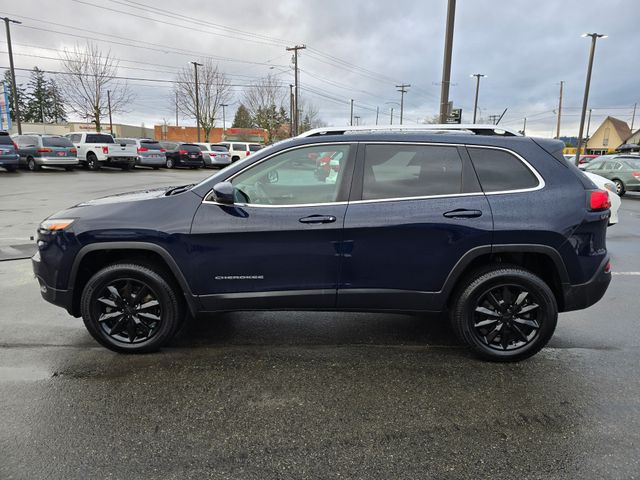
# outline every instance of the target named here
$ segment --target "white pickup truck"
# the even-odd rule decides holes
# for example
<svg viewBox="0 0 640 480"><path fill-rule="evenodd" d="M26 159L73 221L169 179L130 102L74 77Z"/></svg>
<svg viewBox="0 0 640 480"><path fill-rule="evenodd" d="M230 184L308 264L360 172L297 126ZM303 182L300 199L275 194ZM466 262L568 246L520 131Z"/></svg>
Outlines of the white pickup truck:
<svg viewBox="0 0 640 480"><path fill-rule="evenodd" d="M130 170L135 166L136 158L138 154L136 145L129 145L115 142L113 136L107 133L92 132L70 133L66 135L76 147L78 160L85 165L91 170L98 170L102 166L110 166L122 168L124 170Z"/></svg>

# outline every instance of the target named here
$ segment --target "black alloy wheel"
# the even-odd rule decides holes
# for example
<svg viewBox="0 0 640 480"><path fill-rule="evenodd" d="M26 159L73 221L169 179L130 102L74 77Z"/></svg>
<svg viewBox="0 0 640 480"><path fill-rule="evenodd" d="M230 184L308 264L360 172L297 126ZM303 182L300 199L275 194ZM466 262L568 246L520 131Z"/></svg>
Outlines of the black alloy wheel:
<svg viewBox="0 0 640 480"><path fill-rule="evenodd" d="M182 309L176 292L169 282L164 278L165 272L161 270L157 271L147 266L134 264L115 264L98 271L87 283L81 295L81 312L85 325L92 336L105 347L115 351L127 353L149 352L157 350L167 343L177 331L182 319Z"/></svg>
<svg viewBox="0 0 640 480"><path fill-rule="evenodd" d="M503 266L496 265L474 272L462 281L454 297L451 320L453 328L459 338L468 345L481 357L488 360L506 362L523 360L535 354L546 345L555 331L558 307L554 294L546 283L538 276L517 266Z"/></svg>

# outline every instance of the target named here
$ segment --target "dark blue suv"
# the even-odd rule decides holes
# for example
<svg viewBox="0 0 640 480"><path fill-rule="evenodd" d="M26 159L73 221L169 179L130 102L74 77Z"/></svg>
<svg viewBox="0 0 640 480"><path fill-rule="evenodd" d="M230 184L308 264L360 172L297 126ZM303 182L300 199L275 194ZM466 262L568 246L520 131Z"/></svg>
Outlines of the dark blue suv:
<svg viewBox="0 0 640 480"><path fill-rule="evenodd" d="M273 145L212 175L199 184L122 194L83 203L47 218L38 229L38 251L32 260L43 298L82 318L91 335L105 347L121 352L148 352L166 345L186 317L208 312L239 310L296 310L396 312L448 312L456 334L483 358L500 361L517 361L535 354L549 341L555 329L558 312L583 309L600 300L612 278L605 240L609 214L609 197L562 157L562 142L499 134L492 129L470 129L463 131L320 131Z"/></svg>

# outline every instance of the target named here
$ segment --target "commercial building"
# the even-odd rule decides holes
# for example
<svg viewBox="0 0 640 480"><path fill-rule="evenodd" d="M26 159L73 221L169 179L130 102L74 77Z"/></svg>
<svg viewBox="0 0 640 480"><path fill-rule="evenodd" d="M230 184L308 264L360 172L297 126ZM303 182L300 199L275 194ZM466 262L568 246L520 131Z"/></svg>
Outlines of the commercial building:
<svg viewBox="0 0 640 480"><path fill-rule="evenodd" d="M58 124L38 123L27 123L23 122L21 126L23 133L31 133L61 135L74 132L95 131L96 129L94 124L81 122L70 122ZM144 124L139 126L120 124L113 124L113 133L115 137L128 138L154 138L154 129L145 127ZM13 123L9 133L13 134L17 134L17 128L15 123ZM109 123L102 125L102 132L109 133Z"/></svg>
<svg viewBox="0 0 640 480"><path fill-rule="evenodd" d="M223 128L213 128L210 132L207 140L204 130L200 129L200 141L215 143L222 141L240 141L260 143L266 143L268 136L266 130L262 129L228 128L224 131ZM197 142L197 128L188 126L155 125L154 129L155 139L160 140L188 142Z"/></svg>

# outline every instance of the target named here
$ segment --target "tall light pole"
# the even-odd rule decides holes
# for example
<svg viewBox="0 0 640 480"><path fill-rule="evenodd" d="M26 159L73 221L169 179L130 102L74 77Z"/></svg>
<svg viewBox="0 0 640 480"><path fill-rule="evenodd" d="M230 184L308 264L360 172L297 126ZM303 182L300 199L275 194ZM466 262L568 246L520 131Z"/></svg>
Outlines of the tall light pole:
<svg viewBox="0 0 640 480"><path fill-rule="evenodd" d="M560 138L561 115L562 109L563 91L563 87L564 81L560 81L560 86L559 101L557 119L557 125L556 138Z"/></svg>
<svg viewBox="0 0 640 480"><path fill-rule="evenodd" d="M354 124L354 99L351 99L350 102L350 126L353 126Z"/></svg>
<svg viewBox="0 0 640 480"><path fill-rule="evenodd" d="M393 125L394 109L395 108L391 107L390 112L390 125ZM385 102L385 105L395 105L399 106L401 105L397 102L392 102L388 101L390 102Z"/></svg>
<svg viewBox="0 0 640 480"><path fill-rule="evenodd" d="M401 93L400 112L400 125L404 124L403 123L403 112L404 98L404 94L407 93L406 87L407 88L412 86L409 84L402 84L400 85L396 85L397 91Z"/></svg>
<svg viewBox="0 0 640 480"><path fill-rule="evenodd" d="M579 132L577 142L577 147L575 160L575 164L579 165L580 152L582 145L582 138L587 108L590 85L596 42L598 38L607 38L606 35L595 33L584 33L582 37L591 37L591 44L585 88L583 102Z"/></svg>
<svg viewBox="0 0 640 480"><path fill-rule="evenodd" d="M476 122L476 116L478 105L479 90L480 80L481 77L486 77L486 75L478 73L471 75L472 79L474 76L476 79L475 102L474 100L473 124L477 123Z"/></svg>
<svg viewBox="0 0 640 480"><path fill-rule="evenodd" d="M223 117L223 133L222 131L223 140L226 130L226 121L225 108L230 105L228 104L224 104L224 103L219 105L222 107Z"/></svg>
<svg viewBox="0 0 640 480"><path fill-rule="evenodd" d="M197 62L193 61L191 62L194 66L195 76L195 93L196 113L197 135L197 142L200 142L200 120L199 97L198 73L198 66L204 66Z"/></svg>
<svg viewBox="0 0 640 480"><path fill-rule="evenodd" d="M12 81L13 105L18 134L22 135L21 120L21 116L19 106L18 92L16 82L15 70L14 66L10 28L10 23L21 24L19 21L4 17L3 19L5 23L9 58Z"/></svg>
<svg viewBox="0 0 640 480"><path fill-rule="evenodd" d="M294 117L293 122L294 136L298 135L299 125L299 80L298 57L298 51L301 50L306 49L306 45L297 45L293 47L286 47L286 51L293 51L294 53L295 84L294 109Z"/></svg>
<svg viewBox="0 0 640 480"><path fill-rule="evenodd" d="M110 90L107 90L108 108L109 117L110 133L113 137L113 133L112 114L111 105L110 94Z"/></svg>
<svg viewBox="0 0 640 480"><path fill-rule="evenodd" d="M445 42L442 79L441 86L440 113L440 123L445 123L448 115L449 103L449 94L451 66L455 13L456 0L448 0L447 19L445 37Z"/></svg>

